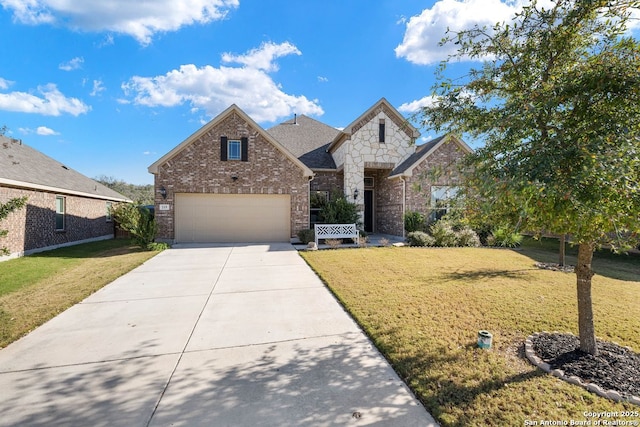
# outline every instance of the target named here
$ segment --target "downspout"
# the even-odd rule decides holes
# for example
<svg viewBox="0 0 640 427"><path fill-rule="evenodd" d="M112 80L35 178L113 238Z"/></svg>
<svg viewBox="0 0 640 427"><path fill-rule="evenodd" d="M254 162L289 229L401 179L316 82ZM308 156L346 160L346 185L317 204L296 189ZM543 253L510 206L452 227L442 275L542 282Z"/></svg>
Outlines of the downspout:
<svg viewBox="0 0 640 427"><path fill-rule="evenodd" d="M400 175L400 179L402 182L402 214L401 221L402 235L404 241L406 238L405 234L404 223L406 204L406 183L404 175Z"/></svg>
<svg viewBox="0 0 640 427"><path fill-rule="evenodd" d="M311 228L311 222L310 224L311 216L310 209L311 209L310 205L311 199L311 194L310 196L311 190L311 182L315 177L315 173L309 177L308 186L308 190L307 209L308 217L307 228Z"/></svg>

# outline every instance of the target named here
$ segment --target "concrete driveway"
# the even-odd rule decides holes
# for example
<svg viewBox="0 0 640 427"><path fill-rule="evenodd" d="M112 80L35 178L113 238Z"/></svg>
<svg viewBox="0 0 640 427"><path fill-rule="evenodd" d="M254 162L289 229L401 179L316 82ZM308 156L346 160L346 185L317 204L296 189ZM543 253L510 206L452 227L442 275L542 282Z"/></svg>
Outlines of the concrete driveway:
<svg viewBox="0 0 640 427"><path fill-rule="evenodd" d="M181 246L163 252L0 352L0 425L38 426L331 426L336 425L427 426L436 424L291 245L285 244Z"/></svg>

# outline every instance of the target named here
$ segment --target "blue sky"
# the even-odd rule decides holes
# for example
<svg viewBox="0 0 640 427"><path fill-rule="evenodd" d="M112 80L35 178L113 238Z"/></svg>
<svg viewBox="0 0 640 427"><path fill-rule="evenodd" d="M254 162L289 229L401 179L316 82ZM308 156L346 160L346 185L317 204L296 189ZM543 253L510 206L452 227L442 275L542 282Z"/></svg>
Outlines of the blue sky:
<svg viewBox="0 0 640 427"><path fill-rule="evenodd" d="M0 124L8 127L8 136L14 137L90 177L106 175L137 184L153 183L147 167L231 104L236 103L266 129L292 117L294 113L308 115L334 127L344 127L383 96L408 117L428 101L435 68L449 51L437 45L447 27L458 29L511 18L521 0L421 0L308 0L295 2L276 0L161 0L147 1L115 0L0 0ZM437 136L428 129L421 129L425 140Z"/></svg>

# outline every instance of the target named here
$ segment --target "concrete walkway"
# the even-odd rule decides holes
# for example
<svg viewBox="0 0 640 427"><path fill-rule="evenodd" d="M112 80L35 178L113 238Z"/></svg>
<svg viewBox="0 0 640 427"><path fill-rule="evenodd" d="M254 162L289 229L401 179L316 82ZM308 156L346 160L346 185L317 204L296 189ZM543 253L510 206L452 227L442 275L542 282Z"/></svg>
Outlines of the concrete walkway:
<svg viewBox="0 0 640 427"><path fill-rule="evenodd" d="M0 352L0 426L340 426L349 425L402 426L427 426L436 424L290 244L187 246L166 250Z"/></svg>

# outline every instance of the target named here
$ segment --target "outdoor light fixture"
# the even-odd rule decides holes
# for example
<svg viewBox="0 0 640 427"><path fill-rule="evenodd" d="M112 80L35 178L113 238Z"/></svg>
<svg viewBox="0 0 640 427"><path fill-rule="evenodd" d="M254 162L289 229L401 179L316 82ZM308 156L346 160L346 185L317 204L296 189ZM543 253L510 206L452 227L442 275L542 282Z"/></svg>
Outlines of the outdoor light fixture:
<svg viewBox="0 0 640 427"><path fill-rule="evenodd" d="M163 199L166 199L167 195L167 191L165 187L163 186L162 185L159 191Z"/></svg>
<svg viewBox="0 0 640 427"><path fill-rule="evenodd" d="M238 176L234 175L232 176L231 177L231 178L234 182L238 180Z"/></svg>
<svg viewBox="0 0 640 427"><path fill-rule="evenodd" d="M359 194L359 190L356 188L354 191L353 195L354 201L357 200Z"/></svg>

